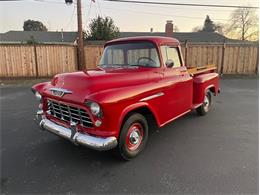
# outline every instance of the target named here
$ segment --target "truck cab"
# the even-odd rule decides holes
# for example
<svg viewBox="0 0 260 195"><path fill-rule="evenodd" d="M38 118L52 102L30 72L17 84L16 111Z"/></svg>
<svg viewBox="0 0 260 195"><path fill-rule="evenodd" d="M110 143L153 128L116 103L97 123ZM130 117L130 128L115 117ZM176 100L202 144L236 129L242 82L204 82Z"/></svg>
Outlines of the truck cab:
<svg viewBox="0 0 260 195"><path fill-rule="evenodd" d="M126 160L130 160L139 154L144 148L148 139L148 133L153 123L159 128L187 113L195 109L199 115L206 115L210 109L212 96L219 94L219 76L215 72L216 68L212 65L186 68L182 55L180 44L178 40L166 37L137 37L117 39L107 42L104 47L104 51L99 64L96 69L56 75L51 82L37 84L31 88L40 102L36 117L39 124L42 129L47 130L71 141L76 144L83 145L98 150L107 150L114 149L120 157Z"/></svg>

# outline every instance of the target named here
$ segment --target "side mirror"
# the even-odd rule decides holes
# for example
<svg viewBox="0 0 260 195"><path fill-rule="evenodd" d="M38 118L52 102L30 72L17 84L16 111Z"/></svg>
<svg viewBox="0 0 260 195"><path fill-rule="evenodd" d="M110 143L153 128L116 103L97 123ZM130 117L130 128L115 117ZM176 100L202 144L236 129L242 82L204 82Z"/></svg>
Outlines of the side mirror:
<svg viewBox="0 0 260 195"><path fill-rule="evenodd" d="M169 59L168 59L165 64L167 68L170 68L174 66L174 64L173 60Z"/></svg>

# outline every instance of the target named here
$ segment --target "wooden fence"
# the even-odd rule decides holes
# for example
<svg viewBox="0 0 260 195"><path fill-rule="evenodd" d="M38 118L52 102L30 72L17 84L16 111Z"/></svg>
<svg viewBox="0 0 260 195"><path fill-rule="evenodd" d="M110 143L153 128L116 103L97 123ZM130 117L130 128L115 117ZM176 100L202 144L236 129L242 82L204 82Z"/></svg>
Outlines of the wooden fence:
<svg viewBox="0 0 260 195"><path fill-rule="evenodd" d="M76 71L78 69L77 60L77 49L75 45L26 45L0 44L0 78L19 77L49 77L59 73ZM218 73L229 74L254 74L258 73L258 62L259 64L258 53L259 49L257 44L234 44L226 43L222 44L216 43L182 43L182 51L186 65L189 66L203 66L209 64L215 64L218 68ZM85 47L84 51L85 53L85 62L86 68L90 69L95 68L98 63L103 50L103 45L90 45Z"/></svg>
<svg viewBox="0 0 260 195"><path fill-rule="evenodd" d="M54 75L58 73L67 72L71 72L77 70L77 55L75 46L67 45L36 45L32 46L24 45L0 45L0 77L49 77Z"/></svg>

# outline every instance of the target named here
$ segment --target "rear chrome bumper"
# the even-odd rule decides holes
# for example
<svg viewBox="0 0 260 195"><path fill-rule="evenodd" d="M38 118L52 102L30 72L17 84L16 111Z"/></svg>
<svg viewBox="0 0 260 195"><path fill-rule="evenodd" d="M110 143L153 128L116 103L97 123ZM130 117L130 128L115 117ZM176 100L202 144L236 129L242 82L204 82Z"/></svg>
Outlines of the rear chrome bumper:
<svg viewBox="0 0 260 195"><path fill-rule="evenodd" d="M100 151L109 150L116 147L117 145L117 141L116 137L108 137L104 138L100 137L96 137L88 134L84 134L77 131L75 123L71 123L71 128L67 128L57 124L51 121L42 115L42 113L37 113L36 118L37 123L38 123L41 128L41 129L46 130L71 141L75 144L82 145Z"/></svg>

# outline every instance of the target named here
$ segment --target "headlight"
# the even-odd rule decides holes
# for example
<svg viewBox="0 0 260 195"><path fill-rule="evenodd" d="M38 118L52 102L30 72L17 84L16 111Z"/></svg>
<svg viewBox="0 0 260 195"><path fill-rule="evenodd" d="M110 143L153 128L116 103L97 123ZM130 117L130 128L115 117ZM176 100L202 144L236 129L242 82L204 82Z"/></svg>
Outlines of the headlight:
<svg viewBox="0 0 260 195"><path fill-rule="evenodd" d="M42 97L40 93L36 91L35 94L37 100L40 101L42 100Z"/></svg>
<svg viewBox="0 0 260 195"><path fill-rule="evenodd" d="M87 102L87 106L88 105L90 109L92 114L99 117L103 115L102 114L101 108L98 103L94 102Z"/></svg>
<svg viewBox="0 0 260 195"><path fill-rule="evenodd" d="M35 95L37 100L41 102L42 101L42 97L40 93L34 89L33 88L31 89L34 94Z"/></svg>

